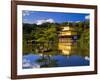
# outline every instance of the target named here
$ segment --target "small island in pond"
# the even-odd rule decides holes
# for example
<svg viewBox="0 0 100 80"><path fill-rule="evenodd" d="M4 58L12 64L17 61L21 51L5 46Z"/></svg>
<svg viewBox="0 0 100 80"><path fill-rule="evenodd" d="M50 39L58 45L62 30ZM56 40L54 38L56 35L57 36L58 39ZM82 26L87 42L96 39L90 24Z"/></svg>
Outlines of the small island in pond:
<svg viewBox="0 0 100 80"><path fill-rule="evenodd" d="M48 12L32 11L28 11L24 10L22 13L23 27L23 58L22 63L23 69L35 68L60 67L80 66L89 66L90 61L89 58L90 53L89 49L90 41L90 37L89 14L75 13L70 13L52 12Z"/></svg>

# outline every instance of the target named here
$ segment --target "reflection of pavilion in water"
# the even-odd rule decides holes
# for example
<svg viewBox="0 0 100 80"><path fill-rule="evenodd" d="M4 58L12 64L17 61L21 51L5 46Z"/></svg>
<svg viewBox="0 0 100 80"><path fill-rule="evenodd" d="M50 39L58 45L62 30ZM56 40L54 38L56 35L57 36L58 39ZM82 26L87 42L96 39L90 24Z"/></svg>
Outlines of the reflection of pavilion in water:
<svg viewBox="0 0 100 80"><path fill-rule="evenodd" d="M65 26L61 28L63 29L60 31L58 37L59 35L59 40L58 47L62 54L66 55L70 55L71 53L75 53L77 51L78 47L77 38L78 40L79 35L77 31L76 27Z"/></svg>

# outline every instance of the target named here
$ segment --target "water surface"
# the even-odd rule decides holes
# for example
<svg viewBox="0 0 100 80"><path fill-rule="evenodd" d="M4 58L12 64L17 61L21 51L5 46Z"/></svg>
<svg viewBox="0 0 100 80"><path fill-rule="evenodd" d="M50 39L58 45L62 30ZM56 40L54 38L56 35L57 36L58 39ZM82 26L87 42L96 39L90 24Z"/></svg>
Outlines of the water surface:
<svg viewBox="0 0 100 80"><path fill-rule="evenodd" d="M58 55L54 56L50 56L50 57L49 61L47 57L46 56L43 60L41 55L27 54L29 55L24 55L23 58L23 69L29 68L27 69L31 68L35 68L50 67L63 67L78 66L89 66L89 58L88 57L84 57L76 55L68 56Z"/></svg>

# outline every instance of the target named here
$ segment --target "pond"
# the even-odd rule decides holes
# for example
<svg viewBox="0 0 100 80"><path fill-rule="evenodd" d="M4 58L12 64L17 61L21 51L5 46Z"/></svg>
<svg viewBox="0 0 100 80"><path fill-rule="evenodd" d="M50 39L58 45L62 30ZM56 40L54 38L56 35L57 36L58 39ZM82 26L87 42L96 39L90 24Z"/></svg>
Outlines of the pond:
<svg viewBox="0 0 100 80"><path fill-rule="evenodd" d="M23 59L22 62L23 60L22 65L23 69L39 68L41 68L46 67L44 68L49 67L63 67L78 66L89 66L90 61L89 63L89 57L86 56L84 57L76 55L68 56L59 55L51 56L44 56L44 57L40 55L30 54L26 55L23 55Z"/></svg>

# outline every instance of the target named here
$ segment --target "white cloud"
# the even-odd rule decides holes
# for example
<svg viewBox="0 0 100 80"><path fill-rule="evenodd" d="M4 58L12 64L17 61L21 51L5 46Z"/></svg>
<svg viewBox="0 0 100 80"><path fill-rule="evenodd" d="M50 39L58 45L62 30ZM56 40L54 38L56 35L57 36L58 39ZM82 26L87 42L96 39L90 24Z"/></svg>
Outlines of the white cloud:
<svg viewBox="0 0 100 80"><path fill-rule="evenodd" d="M30 15L29 11L23 11L23 16L29 16Z"/></svg>
<svg viewBox="0 0 100 80"><path fill-rule="evenodd" d="M46 22L52 23L56 22L52 19L47 19Z"/></svg>
<svg viewBox="0 0 100 80"><path fill-rule="evenodd" d="M85 19L88 20L90 19L90 15L85 16Z"/></svg>
<svg viewBox="0 0 100 80"><path fill-rule="evenodd" d="M44 20L38 20L36 24L39 25L40 25L46 21Z"/></svg>
<svg viewBox="0 0 100 80"><path fill-rule="evenodd" d="M37 20L36 24L39 25L40 25L47 22L52 23L56 22L52 19L50 17L49 19L43 20Z"/></svg>

